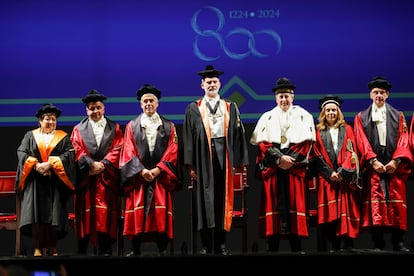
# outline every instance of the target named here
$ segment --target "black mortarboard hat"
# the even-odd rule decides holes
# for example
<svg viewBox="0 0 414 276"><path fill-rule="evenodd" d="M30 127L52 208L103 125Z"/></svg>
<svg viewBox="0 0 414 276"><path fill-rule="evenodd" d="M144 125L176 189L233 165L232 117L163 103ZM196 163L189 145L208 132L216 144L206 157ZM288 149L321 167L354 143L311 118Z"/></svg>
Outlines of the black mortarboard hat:
<svg viewBox="0 0 414 276"><path fill-rule="evenodd" d="M325 97L319 100L319 108L321 109L326 105L330 103L334 103L335 104L339 107L341 107L343 100L338 97L339 96L330 95L326 95Z"/></svg>
<svg viewBox="0 0 414 276"><path fill-rule="evenodd" d="M292 84L288 78L284 77L277 79L276 85L272 88L273 93L274 92L279 93L283 92L284 93L293 93L296 87L296 85Z"/></svg>
<svg viewBox="0 0 414 276"><path fill-rule="evenodd" d="M137 93L137 100L139 100L140 101L142 96L149 93L155 95L159 101L160 97L161 99L161 91L155 87L149 84L145 84L140 88L138 89L136 95Z"/></svg>
<svg viewBox="0 0 414 276"><path fill-rule="evenodd" d="M43 104L41 108L36 112L35 116L38 118L42 117L44 114L48 113L52 113L56 115L56 117L59 117L62 111L62 110L52 104L48 103L44 104Z"/></svg>
<svg viewBox="0 0 414 276"><path fill-rule="evenodd" d="M100 101L102 102L107 99L107 97L96 90L91 90L88 94L88 95L83 98L82 97L82 101L86 104L90 103L91 102L95 102Z"/></svg>
<svg viewBox="0 0 414 276"><path fill-rule="evenodd" d="M207 77L211 77L210 78L214 77L218 77L223 74L224 74L224 72L220 70L215 69L212 65L207 65L205 68L205 70L197 72L197 74L201 76L203 79Z"/></svg>
<svg viewBox="0 0 414 276"><path fill-rule="evenodd" d="M380 76L376 76L378 77L374 77L368 84L368 88L371 90L374 88L379 88L384 89L388 91L391 89L392 85L391 83L387 81L384 77Z"/></svg>

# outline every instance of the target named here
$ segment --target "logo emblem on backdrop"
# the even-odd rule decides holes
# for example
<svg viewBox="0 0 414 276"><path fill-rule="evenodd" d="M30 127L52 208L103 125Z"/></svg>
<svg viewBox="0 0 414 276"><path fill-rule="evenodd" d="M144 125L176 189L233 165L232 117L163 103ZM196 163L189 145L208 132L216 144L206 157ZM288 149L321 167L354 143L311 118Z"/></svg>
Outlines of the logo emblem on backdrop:
<svg viewBox="0 0 414 276"><path fill-rule="evenodd" d="M195 12L192 18L191 25L196 35L193 44L193 51L196 56L202 60L207 61L213 61L219 59L221 56L219 52L213 56L212 54L208 55L202 48L212 48L215 46L228 57L235 60L241 60L251 56L259 58L265 58L269 56L278 54L281 48L281 39L278 33L271 29L264 29L257 31L252 31L248 29L240 27L236 27L225 34L221 34L225 25L225 16L217 7L207 6ZM202 29L200 26L200 22L199 18L200 14L207 11L211 11L217 17L217 27L214 29ZM266 52L258 50L258 41L270 38L273 42L275 47L274 52ZM230 40L239 38L240 37L245 38L245 50L236 50L234 45L230 45ZM217 42L217 44L211 43L211 39Z"/></svg>

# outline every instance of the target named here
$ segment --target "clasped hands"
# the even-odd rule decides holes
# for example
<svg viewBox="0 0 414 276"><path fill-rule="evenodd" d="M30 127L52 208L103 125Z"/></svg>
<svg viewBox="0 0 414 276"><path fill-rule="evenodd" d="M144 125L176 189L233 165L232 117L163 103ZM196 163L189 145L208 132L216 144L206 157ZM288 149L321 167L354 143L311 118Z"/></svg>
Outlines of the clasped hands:
<svg viewBox="0 0 414 276"><path fill-rule="evenodd" d="M294 164L296 160L296 159L291 156L287 155L282 155L278 160L277 164L279 168L284 169L282 170L287 170L291 168Z"/></svg>
<svg viewBox="0 0 414 276"><path fill-rule="evenodd" d="M96 175L101 173L105 170L105 166L103 162L98 161L94 161L91 165L89 172L89 175Z"/></svg>
<svg viewBox="0 0 414 276"><path fill-rule="evenodd" d="M35 167L36 172L44 176L50 176L51 174L51 164L48 162L43 162L41 163L37 163Z"/></svg>
<svg viewBox="0 0 414 276"><path fill-rule="evenodd" d="M332 171L332 173L329 178L330 178L330 180L334 182L338 182L342 181L342 175L341 177L340 173L334 171L333 173Z"/></svg>
<svg viewBox="0 0 414 276"><path fill-rule="evenodd" d="M393 159L393 160L384 165L383 163L378 160L375 160L372 164L374 170L378 173L386 173L393 174L396 170L398 168L399 162Z"/></svg>
<svg viewBox="0 0 414 276"><path fill-rule="evenodd" d="M142 170L140 174L144 179L144 180L148 182L152 182L161 172L161 169L158 167L156 167L150 170L146 169L146 168Z"/></svg>

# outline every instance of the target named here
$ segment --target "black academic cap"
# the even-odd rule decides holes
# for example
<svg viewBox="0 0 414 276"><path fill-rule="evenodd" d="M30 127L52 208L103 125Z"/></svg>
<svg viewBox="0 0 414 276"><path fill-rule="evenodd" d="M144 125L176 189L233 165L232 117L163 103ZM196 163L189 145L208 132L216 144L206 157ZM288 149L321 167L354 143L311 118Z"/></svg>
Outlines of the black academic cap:
<svg viewBox="0 0 414 276"><path fill-rule="evenodd" d="M149 84L145 84L140 88L138 89L136 93L137 95L137 100L140 101L142 96L149 93L155 95L159 101L160 97L161 99L161 91L154 86L153 86Z"/></svg>
<svg viewBox="0 0 414 276"><path fill-rule="evenodd" d="M41 108L36 112L35 116L38 118L42 117L44 114L48 113L52 113L56 115L56 117L59 117L62 111L62 110L50 103L45 103L47 104L43 104Z"/></svg>

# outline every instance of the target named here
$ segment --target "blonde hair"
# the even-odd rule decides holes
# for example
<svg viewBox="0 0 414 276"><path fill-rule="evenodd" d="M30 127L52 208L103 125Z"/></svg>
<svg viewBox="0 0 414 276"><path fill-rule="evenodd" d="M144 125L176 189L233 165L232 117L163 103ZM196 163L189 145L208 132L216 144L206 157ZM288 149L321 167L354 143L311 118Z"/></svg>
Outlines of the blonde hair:
<svg viewBox="0 0 414 276"><path fill-rule="evenodd" d="M326 119L325 111L326 107L326 104L322 109L319 115L318 120L319 122L316 126L316 128L320 130L324 130L327 129L328 125ZM337 128L346 124L346 122L344 118L344 116L339 106L337 106L337 111L338 113L337 120L334 125L335 128Z"/></svg>

